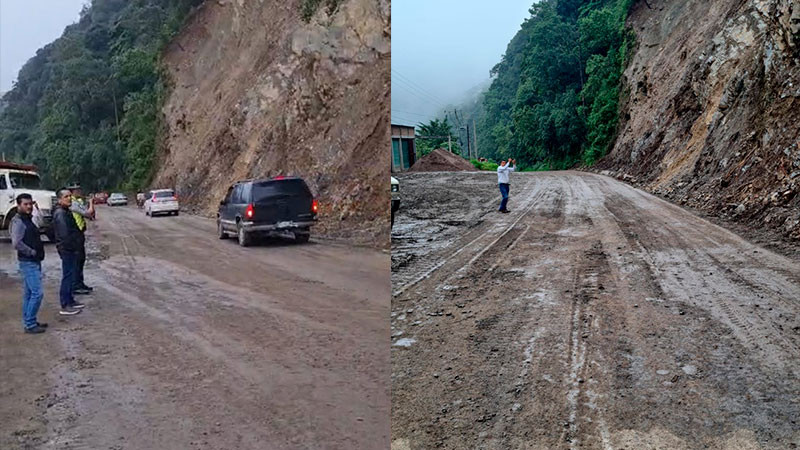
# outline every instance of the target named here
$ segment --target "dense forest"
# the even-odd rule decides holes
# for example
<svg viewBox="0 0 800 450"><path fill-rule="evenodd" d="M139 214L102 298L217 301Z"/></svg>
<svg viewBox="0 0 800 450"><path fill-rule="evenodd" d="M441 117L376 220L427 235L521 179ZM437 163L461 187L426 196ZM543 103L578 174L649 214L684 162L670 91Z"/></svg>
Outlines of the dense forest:
<svg viewBox="0 0 800 450"><path fill-rule="evenodd" d="M474 109L479 134L478 141L481 155L496 159L512 156L518 159L522 165L529 168L556 169L569 167L579 162L591 164L604 155L614 139L618 121L618 104L620 96L620 79L634 36L624 25L633 0L542 0L532 5L530 16L509 44L501 62L492 69L493 83L484 95L481 107Z"/></svg>
<svg viewBox="0 0 800 450"><path fill-rule="evenodd" d="M160 125L159 112L166 86L160 68L159 56L162 48L180 28L186 16L201 0L95 0L84 8L78 22L67 27L61 37L39 50L22 68L13 89L4 95L5 108L0 116L0 151L9 159L37 164L49 185L77 181L91 189L115 187L141 188L151 176Z"/></svg>

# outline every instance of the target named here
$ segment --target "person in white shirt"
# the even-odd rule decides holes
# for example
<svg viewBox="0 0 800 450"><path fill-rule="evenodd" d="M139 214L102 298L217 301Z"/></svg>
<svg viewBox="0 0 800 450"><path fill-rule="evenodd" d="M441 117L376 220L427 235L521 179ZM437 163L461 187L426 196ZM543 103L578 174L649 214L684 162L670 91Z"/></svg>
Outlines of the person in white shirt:
<svg viewBox="0 0 800 450"><path fill-rule="evenodd" d="M502 213L509 213L507 206L510 189L509 177L510 173L516 170L516 160L510 158L506 161L501 161L497 169L498 179L498 183L502 198L499 209L498 211Z"/></svg>

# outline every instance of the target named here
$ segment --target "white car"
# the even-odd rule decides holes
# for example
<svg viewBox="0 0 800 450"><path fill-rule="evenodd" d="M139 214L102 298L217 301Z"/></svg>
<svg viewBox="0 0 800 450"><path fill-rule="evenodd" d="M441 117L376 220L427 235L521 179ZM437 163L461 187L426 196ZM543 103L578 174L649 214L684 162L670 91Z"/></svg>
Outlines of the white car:
<svg viewBox="0 0 800 450"><path fill-rule="evenodd" d="M112 193L107 200L107 204L110 206L127 206L128 202L127 198L124 194L120 193Z"/></svg>
<svg viewBox="0 0 800 450"><path fill-rule="evenodd" d="M179 213L179 206L178 199L173 189L161 189L148 192L144 205L145 214L152 217L158 214L165 214L169 215L173 214L177 216Z"/></svg>

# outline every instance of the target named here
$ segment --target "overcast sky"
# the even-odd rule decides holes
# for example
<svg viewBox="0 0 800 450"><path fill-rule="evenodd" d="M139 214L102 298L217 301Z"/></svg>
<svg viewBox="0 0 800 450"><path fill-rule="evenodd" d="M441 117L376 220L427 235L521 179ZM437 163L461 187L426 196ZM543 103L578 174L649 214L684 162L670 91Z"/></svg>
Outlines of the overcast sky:
<svg viewBox="0 0 800 450"><path fill-rule="evenodd" d="M392 123L413 124L426 121L449 104L460 103L466 92L489 79L489 71L500 59L510 41L527 17L534 0L434 0L393 0L392 8Z"/></svg>
<svg viewBox="0 0 800 450"><path fill-rule="evenodd" d="M34 56L37 50L60 36L66 26L77 21L82 7L89 0L0 0L0 93L10 90L19 71L26 61Z"/></svg>

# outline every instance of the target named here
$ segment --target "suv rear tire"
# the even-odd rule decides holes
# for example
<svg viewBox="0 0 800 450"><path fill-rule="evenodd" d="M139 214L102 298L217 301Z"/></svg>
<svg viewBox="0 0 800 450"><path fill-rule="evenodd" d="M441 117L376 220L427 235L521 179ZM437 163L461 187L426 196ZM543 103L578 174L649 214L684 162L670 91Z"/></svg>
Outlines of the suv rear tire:
<svg viewBox="0 0 800 450"><path fill-rule="evenodd" d="M252 238L251 234L244 230L240 223L237 226L237 233L238 241L239 245L243 247L248 247L250 244L251 246Z"/></svg>
<svg viewBox="0 0 800 450"><path fill-rule="evenodd" d="M301 231L297 232L294 233L294 242L299 244L303 244L309 242L310 236L310 230L307 228Z"/></svg>
<svg viewBox="0 0 800 450"><path fill-rule="evenodd" d="M222 240L223 239L228 239L229 236L227 234L224 230L221 221L218 220L217 222L218 234L218 238Z"/></svg>

